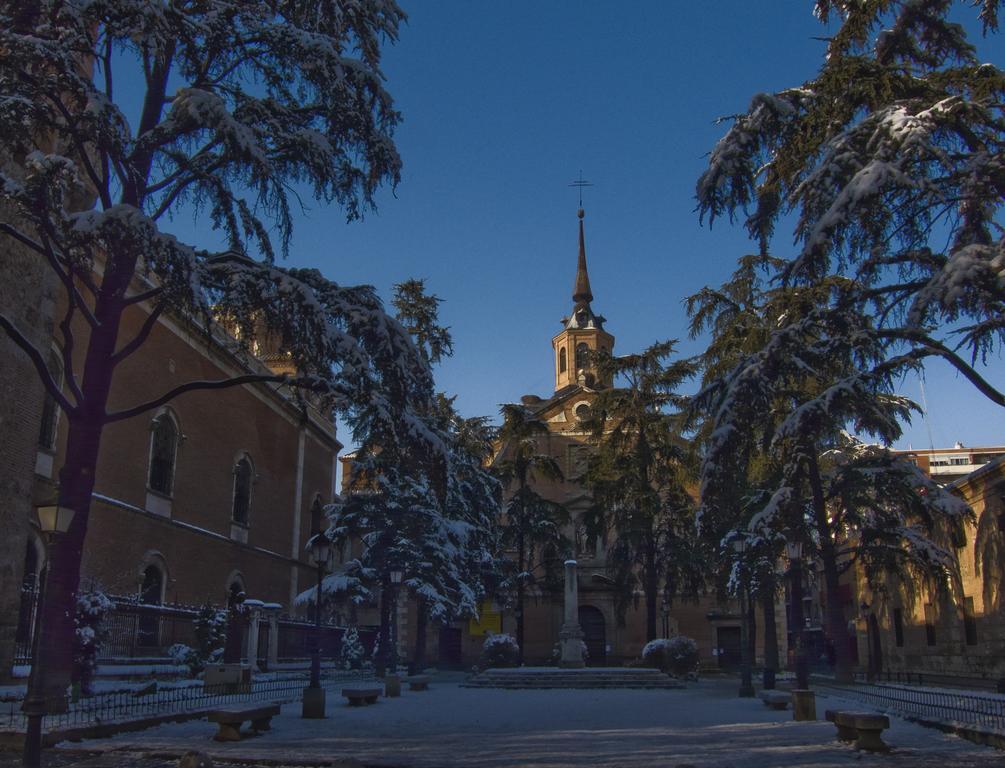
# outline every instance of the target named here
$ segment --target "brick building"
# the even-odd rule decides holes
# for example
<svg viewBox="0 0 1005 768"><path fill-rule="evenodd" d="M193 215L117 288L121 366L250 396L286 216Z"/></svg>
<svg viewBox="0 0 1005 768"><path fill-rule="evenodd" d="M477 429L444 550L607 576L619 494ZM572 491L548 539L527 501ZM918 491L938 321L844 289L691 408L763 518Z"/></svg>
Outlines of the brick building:
<svg viewBox="0 0 1005 768"><path fill-rule="evenodd" d="M97 585L110 594L135 597L144 603L224 604L231 589L242 589L248 597L282 605L292 613L293 597L309 585L312 572L302 548L309 534L309 509L315 498L327 503L334 495L338 443L333 422L312 406L299 404L290 391L274 384L254 384L211 392L190 392L149 414L107 425L103 435L81 572L81 586ZM146 402L177 385L193 379L221 379L248 373L282 369L289 364L279 355L256 357L242 350L221 328L215 328L212 342L190 318L161 316L143 347L118 367L108 407L118 409ZM5 444L31 444L26 477L19 482L33 487L30 501L13 508L6 480L0 509L11 510L9 532L19 551L18 580L12 585L4 578L0 605L20 604L16 640L23 651L32 634L37 575L45 567L45 546L34 528L32 507L51 501L64 457L66 429L52 400L39 394L40 404L5 434ZM122 326L123 338L136 333L149 312L142 304L131 308ZM4 347L4 377L22 363L21 355ZM9 669L13 637L0 634L0 657ZM22 372L27 391L34 391L34 372ZM86 325L74 329L78 341L86 337ZM52 369L61 378L57 355ZM150 638L151 653L161 644Z"/></svg>

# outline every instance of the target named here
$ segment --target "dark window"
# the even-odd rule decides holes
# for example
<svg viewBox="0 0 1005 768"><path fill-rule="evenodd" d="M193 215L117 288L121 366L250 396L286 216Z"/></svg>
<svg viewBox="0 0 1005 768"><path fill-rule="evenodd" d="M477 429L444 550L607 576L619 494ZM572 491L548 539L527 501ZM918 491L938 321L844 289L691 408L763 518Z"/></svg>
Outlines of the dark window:
<svg viewBox="0 0 1005 768"><path fill-rule="evenodd" d="M150 465L149 484L150 489L169 497L172 493L178 433L177 428L172 418L165 412L155 419L153 425Z"/></svg>
<svg viewBox="0 0 1005 768"><path fill-rule="evenodd" d="M903 614L901 608L895 608L893 611L893 617L896 647L903 647L904 643L904 633Z"/></svg>
<svg viewBox="0 0 1005 768"><path fill-rule="evenodd" d="M41 449L50 450L55 448L58 407L54 398L46 391L43 403L38 444ZM56 385L62 387L63 370L60 356L54 351L50 353L48 368L51 376Z"/></svg>
<svg viewBox="0 0 1005 768"><path fill-rule="evenodd" d="M925 624L926 642L928 646L934 646L937 644L935 614L935 608L933 604L924 604L924 610Z"/></svg>
<svg viewBox="0 0 1005 768"><path fill-rule="evenodd" d="M582 421L590 417L590 405L583 403L576 407L575 411L575 415L578 420Z"/></svg>
<svg viewBox="0 0 1005 768"><path fill-rule="evenodd" d="M576 347L576 368L581 369L587 367L589 354L589 346L584 342L580 342Z"/></svg>
<svg viewBox="0 0 1005 768"><path fill-rule="evenodd" d="M251 463L247 457L243 457L234 468L234 486L232 515L234 521L243 525L248 525L251 498L251 490L253 475L253 471Z"/></svg>
<svg viewBox="0 0 1005 768"><path fill-rule="evenodd" d="M561 374L567 371L567 351L565 348L561 348L559 354L559 370Z"/></svg>
<svg viewBox="0 0 1005 768"><path fill-rule="evenodd" d="M137 645L145 647L155 647L159 645L159 613L156 608L149 608L143 607L139 616L137 628ZM147 606L156 606L161 604L163 583L163 575L160 569L154 565L150 565L143 571L143 579L140 592L140 602Z"/></svg>
<svg viewBox="0 0 1005 768"><path fill-rule="evenodd" d="M970 646L977 645L977 626L976 622L973 597L964 597L964 627L966 644Z"/></svg>
<svg viewBox="0 0 1005 768"><path fill-rule="evenodd" d="M997 528L999 533L1005 533L1005 512L999 512L997 516Z"/></svg>

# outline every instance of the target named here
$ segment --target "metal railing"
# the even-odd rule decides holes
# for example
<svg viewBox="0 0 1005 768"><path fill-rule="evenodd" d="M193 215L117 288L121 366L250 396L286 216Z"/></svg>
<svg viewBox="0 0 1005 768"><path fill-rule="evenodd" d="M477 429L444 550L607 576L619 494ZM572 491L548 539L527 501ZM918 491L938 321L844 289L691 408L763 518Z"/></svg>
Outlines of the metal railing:
<svg viewBox="0 0 1005 768"><path fill-rule="evenodd" d="M966 676L926 671L885 670L873 674L873 680L868 680L868 675L863 672L856 673L856 681L926 686L957 688L974 691L987 691L1001 693L1005 693L1002 689L1005 681L984 677Z"/></svg>
<svg viewBox="0 0 1005 768"><path fill-rule="evenodd" d="M47 715L42 723L47 731L85 727L90 725L139 720L188 713L197 713L216 708L254 701L285 703L299 700L308 681L307 674L259 676L251 684L207 687L199 681L150 685L101 693L69 703L66 712ZM22 697L9 695L0 698L0 730L23 731L26 723L21 711ZM322 677L322 687L333 688L348 680L372 679L373 671L328 671Z"/></svg>
<svg viewBox="0 0 1005 768"><path fill-rule="evenodd" d="M862 700L874 707L910 717L977 727L1005 734L1005 696L986 693L980 693L879 683L851 684L839 684L832 680L814 679L814 685L820 688L832 690L837 694Z"/></svg>

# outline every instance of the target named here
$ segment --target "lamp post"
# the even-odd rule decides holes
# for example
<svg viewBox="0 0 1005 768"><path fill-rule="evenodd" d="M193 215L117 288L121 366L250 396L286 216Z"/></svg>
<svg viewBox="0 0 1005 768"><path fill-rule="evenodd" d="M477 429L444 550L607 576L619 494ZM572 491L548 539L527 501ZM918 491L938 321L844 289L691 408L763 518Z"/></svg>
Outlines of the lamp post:
<svg viewBox="0 0 1005 768"><path fill-rule="evenodd" d="M741 681L738 696L743 697L754 697L755 691L752 682L752 664L750 656L749 629L749 619L747 601L747 582L743 559L747 543L744 538L735 538L732 543L732 548L737 557L739 573L739 595L741 618Z"/></svg>
<svg viewBox="0 0 1005 768"><path fill-rule="evenodd" d="M870 621L871 609L869 604L864 601L860 604L860 612L865 624L866 630L867 661L866 676L868 682L873 682L875 678L875 668L873 654L873 643L871 623Z"/></svg>
<svg viewBox="0 0 1005 768"><path fill-rule="evenodd" d="M22 761L23 768L39 768L42 748L42 721L47 712L44 682L44 669L41 660L38 656L38 640L43 630L42 623L45 612L42 608L46 594L44 582L39 597L38 624L35 629L32 651L32 664L26 696L22 706L27 721ZM67 532L76 512L71 508L56 504L37 507L39 529L49 545L48 549L50 553L54 550L51 545L57 537Z"/></svg>
<svg viewBox="0 0 1005 768"><path fill-rule="evenodd" d="M320 683L321 627L321 605L322 583L326 568L331 558L332 550L332 543L321 530L321 503L316 499L311 511L312 521L312 535L307 545L316 568L317 578L314 623L314 636L312 648L309 685L303 691L302 717L309 719L321 719L325 717L325 692Z"/></svg>
<svg viewBox="0 0 1005 768"><path fill-rule="evenodd" d="M796 649L796 667L797 689L802 690L808 689L808 669L804 637L802 567L802 542L789 540L786 544L786 552L790 563L789 574L791 579L790 596L790 625L793 629Z"/></svg>
<svg viewBox="0 0 1005 768"><path fill-rule="evenodd" d="M397 673L398 657L397 649L398 641L398 591L403 578L403 572L399 569L395 568L390 571L389 575L391 586L391 622L389 634L388 663L389 668L388 673L393 675Z"/></svg>

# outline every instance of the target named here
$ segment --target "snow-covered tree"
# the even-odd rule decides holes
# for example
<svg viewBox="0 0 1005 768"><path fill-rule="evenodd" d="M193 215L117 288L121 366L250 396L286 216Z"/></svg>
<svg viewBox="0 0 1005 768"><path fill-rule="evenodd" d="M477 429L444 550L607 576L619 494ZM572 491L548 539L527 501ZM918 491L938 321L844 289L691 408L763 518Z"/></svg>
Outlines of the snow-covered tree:
<svg viewBox="0 0 1005 768"><path fill-rule="evenodd" d="M940 554L938 530L967 514L967 507L940 489L912 464L894 458L885 448L854 448L843 433L847 427L889 443L900 435L900 421L908 416L914 404L892 393L895 372L902 369L905 361L885 358L887 350L870 317L859 312L856 301L845 301L846 291L855 292L845 279L835 279L809 289L785 289L773 298L772 308L778 312L776 324L759 350L742 355L732 369L707 384L695 399L704 405L710 421L702 468L703 526L707 517L721 525L732 513L744 535L794 537L804 543L807 555L821 562L827 598L827 626L835 645L839 677L850 676L850 661L844 637L845 624L839 590L841 574L860 561L868 574L919 569L935 580L947 576L948 561ZM727 507L738 495L717 493L720 487L737 489L735 456L751 457L750 434L755 435L777 468L754 478L747 463L746 483L758 482L756 493L747 493L746 510ZM842 451L856 456L834 463Z"/></svg>
<svg viewBox="0 0 1005 768"><path fill-rule="evenodd" d="M607 565L617 588L616 610L622 623L628 606L637 602L639 589L644 597L647 640L656 639L660 590L668 596L695 595L706 578L694 531L694 505L686 489L691 463L681 413L687 399L676 390L696 372L689 360L665 361L674 353L674 342L656 343L640 353L615 357L603 352L596 355L596 365L602 379L623 381L625 385L599 391L583 424L597 444L584 479L594 501L583 516L588 535L607 539Z"/></svg>
<svg viewBox="0 0 1005 768"><path fill-rule="evenodd" d="M437 445L437 451L415 450L413 443L400 441L380 420L359 420L358 429L367 436L353 463L350 494L329 508L329 537L338 543L356 541L362 543L361 565L380 588L381 624L381 648L390 648L391 570L403 572L402 586L418 605L415 664L423 664L428 621L444 623L458 618L477 615L477 606L484 594L483 571L495 548L495 517L498 507L499 485L483 465L491 442L482 419L463 420L454 410L452 399L439 394L417 412L427 439ZM435 363L453 350L449 331L438 324L438 297L426 294L422 281L410 280L396 286L394 303L401 323L412 333L423 360Z"/></svg>
<svg viewBox="0 0 1005 768"><path fill-rule="evenodd" d="M366 651L359 637L358 631L355 626L351 626L343 632L341 642L339 660L339 668L346 670L356 670L361 669L366 659Z"/></svg>
<svg viewBox="0 0 1005 768"><path fill-rule="evenodd" d="M709 165L697 185L699 211L710 223L719 216L741 214L750 234L766 252L778 225L792 221L797 253L780 275L790 285L815 284L838 273L855 281L861 308L876 318L876 332L897 354L908 353L918 360L934 356L947 361L992 401L1005 406L1003 386L982 376L981 364L1002 342L1005 331L1005 244L1002 216L1005 195L1005 72L982 60L955 13L952 0L890 0L852 3L841 0L817 0L814 9L823 22L835 24L819 74L799 87L756 95L711 153ZM1000 0L975 0L983 34L997 34Z"/></svg>
<svg viewBox="0 0 1005 768"><path fill-rule="evenodd" d="M507 404L502 407L503 423L498 434L499 447L493 466L509 495L504 506L504 514L500 523L501 569L504 574L498 589L512 599L516 617L516 642L522 657L525 622L524 610L527 590L539 580L537 570L542 569L545 584L553 583L559 560L569 546L561 530L569 519L568 511L563 505L545 498L534 489L535 478L557 479L562 477L561 470L554 458L539 450L538 440L547 434L547 426L522 404Z"/></svg>
<svg viewBox="0 0 1005 768"><path fill-rule="evenodd" d="M60 503L77 511L70 532L55 545L48 576L39 651L53 697L65 686L72 610L102 434L107 425L147 412L187 392L286 380L285 376L255 373L222 380L184 382L147 401L109 410L109 396L117 367L141 349L161 316L184 314L202 324L208 344L227 343L213 324L222 315L248 345L263 327L300 374L293 383L309 388L325 405L344 412L364 404L374 419L396 402L397 431L412 431L411 402L429 396L428 368L401 326L387 315L371 287L343 288L313 270L282 269L274 256L290 249L294 208L304 195L343 208L351 220L373 205L374 191L399 178L400 160L391 136L400 118L383 83L380 62L382 42L395 40L404 15L393 0L311 3L217 0L183 7L154 2L47 0L28 3L0 2L0 150L0 201L8 215L0 226L0 241L17 242L50 268L64 291L65 314L56 321L66 383L62 389L48 371L46 356L19 331L16 319L0 314L0 327L34 364L46 390L64 413L68 429L66 460L59 477ZM195 211L224 236L232 251L220 256L179 240L162 229L172 216ZM136 331L124 332L126 315L140 318Z"/></svg>

